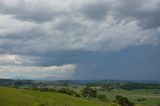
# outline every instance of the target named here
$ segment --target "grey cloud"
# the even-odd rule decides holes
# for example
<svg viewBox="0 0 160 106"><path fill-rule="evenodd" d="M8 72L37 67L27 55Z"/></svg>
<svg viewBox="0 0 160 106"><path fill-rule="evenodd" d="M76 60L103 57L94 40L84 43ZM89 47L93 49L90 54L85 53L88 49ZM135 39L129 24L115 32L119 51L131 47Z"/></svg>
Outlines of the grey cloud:
<svg viewBox="0 0 160 106"><path fill-rule="evenodd" d="M142 26L145 28L151 28L158 27L160 24L159 20L160 16L159 14L160 8L160 1L158 0L151 0L153 1L148 0L144 1L145 0L136 0L132 1L122 0L121 1L115 0L112 1L106 0L99 1L95 0L92 1L88 0L88 2L80 1L74 1L74 2L69 0L65 1L52 1L48 0L44 1L43 0L40 2L36 0L34 2L25 0L13 0L16 2L14 3L9 3L13 1L7 0L2 0L0 3L0 12L4 14L11 14L15 16L17 18L22 20L33 21L37 23L46 22L54 20L56 17L67 16L70 14L74 15L75 14L79 14L80 17L85 16L83 17L88 18L95 21L100 20L104 22L104 21L108 16L112 16L118 21L120 21L124 19L127 20L127 19L136 20L140 23L138 24ZM80 6L76 6L79 2Z"/></svg>
<svg viewBox="0 0 160 106"><path fill-rule="evenodd" d="M107 29L106 30L107 25L103 24L90 23L96 25L96 27L89 25L84 22L81 22L81 20L77 21L73 21L73 19L67 19L66 21L55 24L54 20L52 23L41 24L40 28L39 26L34 30L29 30L24 32L20 32L16 33L16 32L1 37L0 42L2 51L9 53L32 54L32 52L36 53L40 53L54 52L62 50L74 50L95 51L112 51L121 49L126 48L131 46L135 46L148 44L155 45L159 42L159 35L158 37L159 31L156 29L148 29L142 30L138 25L137 27L137 22L123 23L123 22L115 25ZM66 28L62 27L66 25Z"/></svg>
<svg viewBox="0 0 160 106"><path fill-rule="evenodd" d="M101 21L105 19L106 18L108 13L110 9L109 3L108 2L104 2L103 0L101 1L97 1L92 3L88 3L81 6L78 10L80 13L84 14L85 17L95 20L101 20Z"/></svg>
<svg viewBox="0 0 160 106"><path fill-rule="evenodd" d="M15 15L15 17L21 20L26 21L24 20L31 21L38 23L49 21L54 19L55 16L67 14L66 13L64 10L62 11L59 9L55 8L57 4L59 4L58 2L56 5L56 1L52 1L48 0L46 2L44 1L40 1L42 2L37 1L37 0L33 2L32 1L22 0L16 0L12 1L8 0L2 0L0 3L0 12L4 14L8 14ZM11 2L16 2L14 3L9 3ZM61 1L60 3L62 3Z"/></svg>
<svg viewBox="0 0 160 106"><path fill-rule="evenodd" d="M66 78L75 72L76 76L80 75L81 79L87 72L86 77L93 75L90 70L95 69L94 73L95 77L99 72L101 70L106 71L106 60L109 67L111 61L113 61L111 65L114 65L114 61L118 65L124 59L126 55L117 62L117 59L122 56L114 58L117 52L124 49L144 46L148 45L154 47L159 48L160 40L160 15L159 0L136 0L132 1L124 0L100 0L102 1L94 0L25 0L0 0L0 54L4 56L0 56L0 67L4 73L0 77L11 77L13 73L16 77L25 76L24 73L35 78L37 74L42 75L41 77L62 77ZM46 73L41 71L52 66L63 67L63 64L74 64L75 67L72 67L70 72L66 71L64 73L60 73L55 70L48 72L43 76ZM108 55L99 57L99 53L109 53L114 52L115 54L110 61ZM12 67L14 71L18 68L17 72L6 73L11 71ZM110 67L110 69L116 70L117 67L113 66ZM155 58L152 61L152 68L154 68L153 61L159 58ZM156 72L158 69L160 64L156 64ZM79 69L79 73L74 71L77 70L77 65ZM27 72L20 72L23 68ZM5 56L9 54L12 56L7 57ZM93 53L98 53L95 55L90 55ZM138 56L141 57L141 55L138 54L134 57ZM146 56L143 60L151 56ZM125 65L123 70L121 67L121 72L125 69ZM146 70L149 66L150 67L148 62ZM131 60L127 59L126 63ZM36 71L41 68L40 72ZM145 63L144 61L138 65ZM103 64L101 69L101 65L96 64ZM31 71L27 73L28 69ZM128 58L132 57L131 54ZM125 64L128 68L128 64ZM158 56L159 51L156 55ZM142 53L148 52L146 51ZM158 59L157 63L159 63Z"/></svg>
<svg viewBox="0 0 160 106"><path fill-rule="evenodd" d="M109 16L113 16L116 20L120 22L122 20L137 20L139 23L139 25L145 28L155 28L159 27L160 23L159 18L160 20L160 1L158 0L151 0L153 1L148 0L144 1L145 0L136 0L132 1L124 0L119 1L117 0L111 1L113 2L106 0L101 0L103 1L98 1L88 2L84 4L78 8L78 12L88 18L95 20L100 20L104 22L104 19L108 17Z"/></svg>
<svg viewBox="0 0 160 106"><path fill-rule="evenodd" d="M118 19L123 19L128 18L132 20L137 20L139 23L139 25L144 27L145 28L156 28L160 26L160 20L159 22L160 14L160 1L158 0L151 0L153 1L148 0L144 1L145 0L133 0L135 1L121 0L123 1L119 1L119 5L116 6L113 10L113 15L115 15L115 18Z"/></svg>
<svg viewBox="0 0 160 106"><path fill-rule="evenodd" d="M44 54L48 52L52 52L70 50L95 51L113 51L118 50L129 47L143 45L155 45L159 44L159 21L157 20L159 17L158 13L159 7L157 6L159 2L156 0L153 1L154 3L147 1L142 0L138 1L132 1L130 2L125 0L119 1L115 0L111 2L111 1L101 1L94 0L93 2L77 1L71 2L70 0L66 1L60 1L58 2L49 0L40 2L37 1L15 0L15 3L3 0L0 3L2 9L0 9L0 13L4 13L0 15L1 20L0 23L1 24L0 31L0 52L4 53L33 54L32 52L39 54ZM39 21L38 20L39 17L45 20L36 23L29 20ZM45 17L55 16L54 19L46 19ZM26 15L25 20L23 20L23 15ZM76 7L76 4L80 2L80 5ZM143 29L144 25L148 29ZM156 25L158 27L152 27Z"/></svg>

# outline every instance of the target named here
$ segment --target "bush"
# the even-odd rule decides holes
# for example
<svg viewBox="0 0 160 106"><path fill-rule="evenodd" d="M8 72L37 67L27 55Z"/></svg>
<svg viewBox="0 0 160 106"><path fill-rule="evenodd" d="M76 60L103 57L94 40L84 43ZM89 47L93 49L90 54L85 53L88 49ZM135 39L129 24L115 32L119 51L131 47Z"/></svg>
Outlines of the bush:
<svg viewBox="0 0 160 106"><path fill-rule="evenodd" d="M56 92L56 89L52 88L43 88L33 87L31 88L26 88L28 89L37 91L46 92Z"/></svg>
<svg viewBox="0 0 160 106"><path fill-rule="evenodd" d="M72 96L76 93L72 90L67 88L61 88L61 89L57 91L60 93L67 94L68 95L72 95Z"/></svg>
<svg viewBox="0 0 160 106"><path fill-rule="evenodd" d="M125 97L118 95L114 98L116 98L116 103L117 103L121 106L134 106L135 104L131 102Z"/></svg>
<svg viewBox="0 0 160 106"><path fill-rule="evenodd" d="M80 97L80 94L77 94L76 92L75 97Z"/></svg>
<svg viewBox="0 0 160 106"><path fill-rule="evenodd" d="M84 97L88 97L91 98L89 97L94 98L97 96L97 91L91 88L87 87L83 89L82 88L81 92Z"/></svg>
<svg viewBox="0 0 160 106"><path fill-rule="evenodd" d="M39 88L38 87L39 91L44 92L48 92L50 90L47 88Z"/></svg>
<svg viewBox="0 0 160 106"><path fill-rule="evenodd" d="M97 97L98 99L102 101L106 101L107 100L107 96L104 94L99 94Z"/></svg>
<svg viewBox="0 0 160 106"><path fill-rule="evenodd" d="M146 98L141 98L137 99L137 101L141 102L146 100Z"/></svg>

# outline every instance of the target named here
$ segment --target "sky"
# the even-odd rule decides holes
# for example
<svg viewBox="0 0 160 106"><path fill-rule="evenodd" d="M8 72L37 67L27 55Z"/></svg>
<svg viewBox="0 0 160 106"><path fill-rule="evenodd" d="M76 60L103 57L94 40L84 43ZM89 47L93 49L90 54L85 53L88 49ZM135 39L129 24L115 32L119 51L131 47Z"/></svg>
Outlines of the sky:
<svg viewBox="0 0 160 106"><path fill-rule="evenodd" d="M59 80L69 79L80 80L102 80L106 79L125 80L149 80L160 81L160 0L83 0L0 0L0 78L27 79Z"/></svg>

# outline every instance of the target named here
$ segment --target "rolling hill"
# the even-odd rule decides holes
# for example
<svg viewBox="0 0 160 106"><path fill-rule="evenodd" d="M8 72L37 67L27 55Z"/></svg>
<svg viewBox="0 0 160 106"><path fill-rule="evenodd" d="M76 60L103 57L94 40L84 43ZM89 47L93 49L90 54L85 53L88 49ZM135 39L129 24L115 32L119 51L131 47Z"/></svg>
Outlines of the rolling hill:
<svg viewBox="0 0 160 106"><path fill-rule="evenodd" d="M0 87L0 106L42 106L39 104L44 104L46 106L109 106L112 104L108 102L103 102L96 100L90 100L79 98L74 97L62 94L51 92L43 92L28 90L18 89L12 88Z"/></svg>

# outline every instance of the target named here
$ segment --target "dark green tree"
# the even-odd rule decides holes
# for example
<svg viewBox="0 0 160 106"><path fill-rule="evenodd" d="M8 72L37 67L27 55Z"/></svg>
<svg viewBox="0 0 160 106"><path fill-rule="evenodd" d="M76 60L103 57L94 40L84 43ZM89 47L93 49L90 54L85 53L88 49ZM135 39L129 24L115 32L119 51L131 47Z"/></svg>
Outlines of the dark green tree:
<svg viewBox="0 0 160 106"><path fill-rule="evenodd" d="M106 101L107 100L107 96L104 94L99 94L97 97L98 99L102 101Z"/></svg>
<svg viewBox="0 0 160 106"><path fill-rule="evenodd" d="M87 87L83 89L82 88L81 92L84 97L95 98L97 95L97 91L91 88Z"/></svg>
<svg viewBox="0 0 160 106"><path fill-rule="evenodd" d="M131 102L125 97L118 95L114 98L116 98L116 102L121 106L134 106L135 104Z"/></svg>
<svg viewBox="0 0 160 106"><path fill-rule="evenodd" d="M75 96L76 97L81 97L80 94L76 93Z"/></svg>
<svg viewBox="0 0 160 106"><path fill-rule="evenodd" d="M74 95L75 93L76 92L72 90L67 88L61 88L61 89L57 91L60 93L61 93L69 95Z"/></svg>

